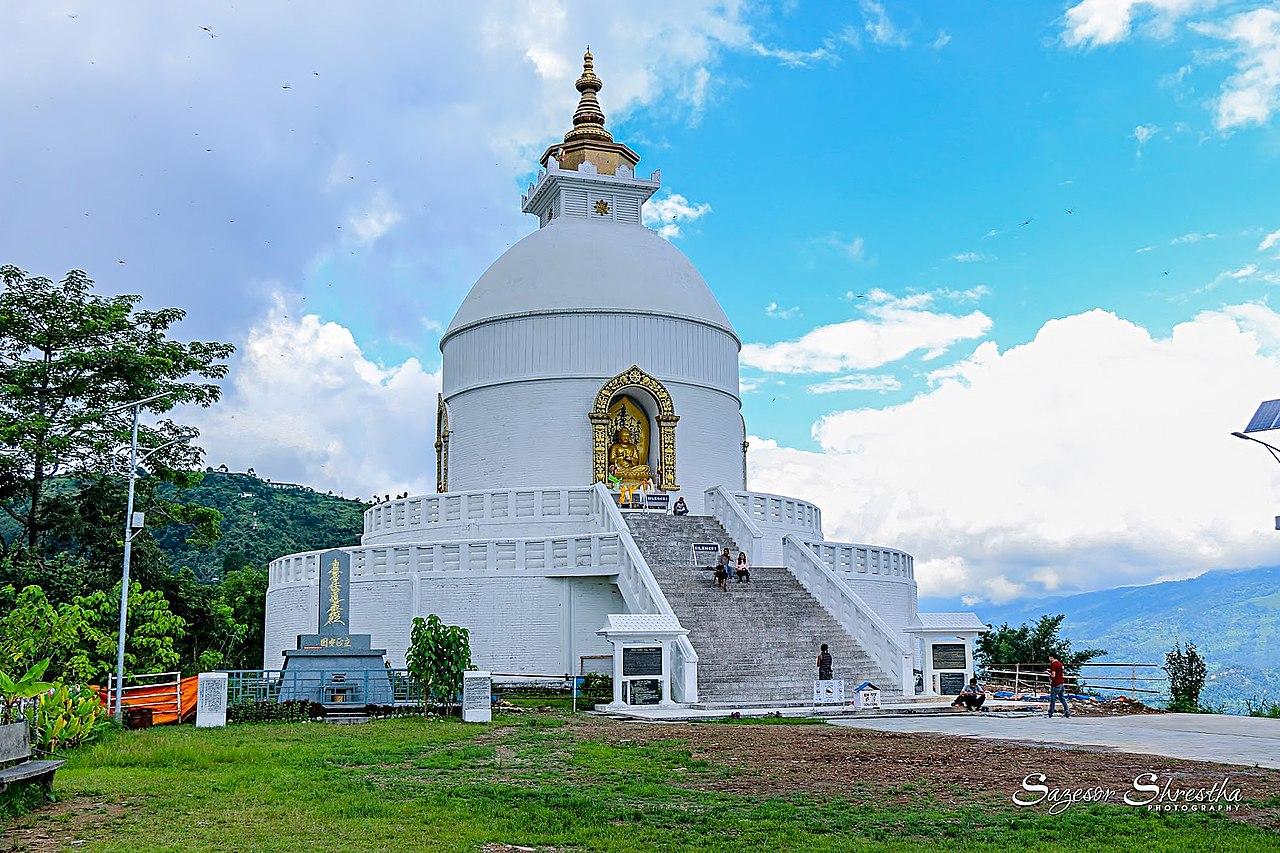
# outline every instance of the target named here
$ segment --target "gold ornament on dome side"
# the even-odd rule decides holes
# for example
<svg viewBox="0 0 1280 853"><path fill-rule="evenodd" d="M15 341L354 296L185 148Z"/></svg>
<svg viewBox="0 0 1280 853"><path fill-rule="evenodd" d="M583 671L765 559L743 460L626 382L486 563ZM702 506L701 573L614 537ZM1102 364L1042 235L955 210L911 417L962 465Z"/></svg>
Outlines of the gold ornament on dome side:
<svg viewBox="0 0 1280 853"><path fill-rule="evenodd" d="M597 200L594 205L595 214L602 216L607 216L610 211L610 206L608 201L602 200Z"/></svg>
<svg viewBox="0 0 1280 853"><path fill-rule="evenodd" d="M675 428L680 416L675 414L671 395L660 381L634 365L604 384L598 393L592 410L588 415L593 431L593 482L607 483L610 472L610 453L617 444L617 434L611 432L611 411L616 397L625 389L634 387L642 389L654 398L659 412L655 418L658 434L658 465L656 483L658 488L668 491L679 490L676 475Z"/></svg>

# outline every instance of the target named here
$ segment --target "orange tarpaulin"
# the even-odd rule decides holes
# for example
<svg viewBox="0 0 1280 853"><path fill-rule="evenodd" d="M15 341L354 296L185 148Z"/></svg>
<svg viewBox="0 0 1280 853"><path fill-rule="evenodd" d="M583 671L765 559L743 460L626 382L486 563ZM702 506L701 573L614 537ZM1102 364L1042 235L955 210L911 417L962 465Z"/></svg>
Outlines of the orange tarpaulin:
<svg viewBox="0 0 1280 853"><path fill-rule="evenodd" d="M190 676L179 681L153 685L125 686L122 706L127 710L131 708L149 708L153 711L152 721L154 725L172 724L187 720L195 714L197 706L198 676ZM115 700L114 694L109 696L107 688L97 688L100 697L107 708L114 708Z"/></svg>

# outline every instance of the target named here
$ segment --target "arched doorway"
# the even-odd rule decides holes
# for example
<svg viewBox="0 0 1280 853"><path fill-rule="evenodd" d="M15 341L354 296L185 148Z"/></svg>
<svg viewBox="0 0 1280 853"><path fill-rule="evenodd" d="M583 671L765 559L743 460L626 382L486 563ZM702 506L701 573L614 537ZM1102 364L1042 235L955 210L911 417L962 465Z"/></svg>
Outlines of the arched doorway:
<svg viewBox="0 0 1280 853"><path fill-rule="evenodd" d="M638 420L643 416L647 422L648 416L636 391L652 399L656 411L657 455L654 481L659 488L669 492L679 490L676 474L675 428L679 418L675 413L671 396L663 384L636 365L632 366L604 383L597 395L594 406L588 416L592 425L593 441L593 482L608 482L611 450L617 460L653 458L646 450L642 455L637 444L638 436L620 436L621 428L631 429L629 420ZM629 442L635 449L619 447L620 442ZM618 429L610 429L614 421L618 421ZM649 463L637 460L636 465Z"/></svg>

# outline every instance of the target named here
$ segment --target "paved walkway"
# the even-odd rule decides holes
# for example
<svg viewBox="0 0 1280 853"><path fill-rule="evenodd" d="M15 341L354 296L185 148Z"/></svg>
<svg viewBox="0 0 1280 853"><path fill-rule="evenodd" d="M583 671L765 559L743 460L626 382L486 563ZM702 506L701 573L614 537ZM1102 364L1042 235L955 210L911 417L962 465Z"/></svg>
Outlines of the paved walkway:
<svg viewBox="0 0 1280 853"><path fill-rule="evenodd" d="M861 719L846 718L831 720L836 725L885 731L937 733L962 737L1024 741L1048 745L1084 746L1117 751L1280 769L1280 720L1222 715L1174 714L1109 717L1006 717L1001 715L958 713L912 717Z"/></svg>

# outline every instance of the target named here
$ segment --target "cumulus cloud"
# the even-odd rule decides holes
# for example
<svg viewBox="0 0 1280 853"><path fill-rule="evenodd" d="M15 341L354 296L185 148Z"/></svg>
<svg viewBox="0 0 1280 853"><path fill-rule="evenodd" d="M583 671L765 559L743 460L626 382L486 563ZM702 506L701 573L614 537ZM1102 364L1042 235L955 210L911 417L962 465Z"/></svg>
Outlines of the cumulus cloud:
<svg viewBox="0 0 1280 853"><path fill-rule="evenodd" d="M1134 128L1131 136L1136 142L1138 156L1141 156L1142 152L1143 146L1159 132L1159 126L1152 124L1140 124Z"/></svg>
<svg viewBox="0 0 1280 853"><path fill-rule="evenodd" d="M1197 31L1228 42L1236 63L1236 72L1224 82L1216 107L1215 124L1220 131L1228 131L1249 124L1261 124L1267 122L1280 105L1280 8L1264 7L1234 15L1221 24L1195 24Z"/></svg>
<svg viewBox="0 0 1280 853"><path fill-rule="evenodd" d="M1170 34L1175 23L1196 9L1213 5L1213 0L1083 0L1067 10L1064 17L1063 39L1069 45L1094 46L1121 42L1131 34L1135 16L1143 16L1147 28L1153 35L1166 36Z"/></svg>
<svg viewBox="0 0 1280 853"><path fill-rule="evenodd" d="M422 493L434 490L434 406L441 385L439 372L428 372L414 357L388 367L369 360L346 327L311 314L292 319L278 294L272 312L252 329L235 358L223 401L210 409L193 409L184 416L202 431L201 441L211 465L224 463L239 471L252 465L262 476L357 495L403 491Z"/></svg>
<svg viewBox="0 0 1280 853"><path fill-rule="evenodd" d="M690 203L685 196L668 190L665 195L651 199L643 205L642 216L644 224L655 229L661 236L669 239L682 237L681 224L697 221L712 211L710 203Z"/></svg>
<svg viewBox="0 0 1280 853"><path fill-rule="evenodd" d="M1046 322L1031 342L1003 350L986 341L928 391L899 406L838 412L821 419L812 430L821 452L801 451L752 437L751 487L805 497L822 505L829 538L891 544L915 553L922 595L998 600L1050 591L1092 589L1185 576L1220 567L1249 567L1274 558L1270 515L1280 477L1272 462L1231 437L1261 400L1273 395L1280 358L1280 313L1252 302L1201 313L1162 337L1101 309Z"/></svg>
<svg viewBox="0 0 1280 853"><path fill-rule="evenodd" d="M1257 251L1267 251L1280 242L1280 228L1265 235L1257 247Z"/></svg>
<svg viewBox="0 0 1280 853"><path fill-rule="evenodd" d="M864 30L874 43L878 44L900 46L905 46L909 43L906 35L898 28L890 18L883 4L874 0L861 0L860 7L864 17Z"/></svg>
<svg viewBox="0 0 1280 853"><path fill-rule="evenodd" d="M817 327L796 340L768 344L752 343L744 345L740 358L744 365L775 373L833 373L842 371L871 369L900 360L919 351L926 360L938 357L959 341L982 338L991 329L991 319L978 309L964 315L930 310L937 294L925 293L894 297L881 290L873 290L868 295L868 302L861 310L867 316L838 323Z"/></svg>
<svg viewBox="0 0 1280 853"><path fill-rule="evenodd" d="M873 391L884 392L902 389L901 383L896 377L886 374L851 374L812 384L807 387L808 392L812 394L822 394L837 393L849 391Z"/></svg>

